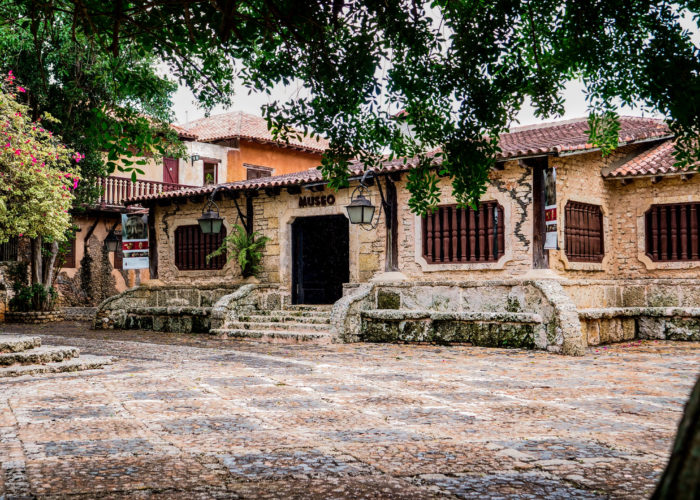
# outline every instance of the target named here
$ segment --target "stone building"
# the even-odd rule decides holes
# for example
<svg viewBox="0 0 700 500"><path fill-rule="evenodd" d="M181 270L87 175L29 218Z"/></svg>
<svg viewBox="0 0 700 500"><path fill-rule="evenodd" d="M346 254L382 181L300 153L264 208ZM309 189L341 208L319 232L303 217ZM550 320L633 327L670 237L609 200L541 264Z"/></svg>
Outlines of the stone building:
<svg viewBox="0 0 700 500"><path fill-rule="evenodd" d="M212 116L181 126L172 125L187 149L187 158L166 158L139 166L144 172L135 182L130 181L130 173L117 172L99 182L104 193L95 205L75 214L73 221L79 229L59 278L59 288L67 304L75 306L97 304L106 298L141 283L149 278L148 270L124 270L121 250L110 254L105 248L104 242L110 232L121 238L121 213L141 213L144 209L137 205L126 208L122 202L128 198L148 193L155 194L189 187L204 186L229 181L236 181L304 170L320 164L321 156L327 145L326 140L306 137L286 142L275 140L267 129L266 121L260 117L239 112Z"/></svg>
<svg viewBox="0 0 700 500"><path fill-rule="evenodd" d="M155 232L150 281L102 303L95 326L149 328L158 330L211 332L230 337L248 337L284 341L399 341L468 342L476 345L537 348L580 355L588 345L638 338L700 339L700 177L674 167L672 134L663 122L647 118L622 117L618 149L605 159L588 141L586 119L516 128L501 137L501 152L491 172L488 188L477 211L457 207L452 197L450 178L439 179L442 198L436 212L423 218L409 212L405 173L412 162L388 162L367 181L363 193L377 209L372 224L350 224L347 211L364 170L357 164L349 188L331 192L316 168L295 173L134 197L127 202L147 207ZM215 197L226 233L239 222L269 238L258 279L243 280L235 262L203 258L223 236L203 236L196 224L206 200Z"/></svg>

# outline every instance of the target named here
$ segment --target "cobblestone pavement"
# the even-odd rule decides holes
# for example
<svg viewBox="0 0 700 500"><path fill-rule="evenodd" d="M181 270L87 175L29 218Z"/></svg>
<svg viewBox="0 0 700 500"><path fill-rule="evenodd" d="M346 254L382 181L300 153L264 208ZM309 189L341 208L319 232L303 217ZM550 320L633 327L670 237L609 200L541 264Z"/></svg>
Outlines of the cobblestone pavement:
<svg viewBox="0 0 700 500"><path fill-rule="evenodd" d="M40 334L45 344L78 346L83 353L118 356L118 362L104 370L0 380L0 498L316 498L391 499L454 498L648 498L664 466L685 401L700 370L699 343L637 342L595 349L581 359L536 352L464 347L377 345L286 346L221 341L200 336L133 332L94 332L84 322L44 326L0 325L0 331Z"/></svg>

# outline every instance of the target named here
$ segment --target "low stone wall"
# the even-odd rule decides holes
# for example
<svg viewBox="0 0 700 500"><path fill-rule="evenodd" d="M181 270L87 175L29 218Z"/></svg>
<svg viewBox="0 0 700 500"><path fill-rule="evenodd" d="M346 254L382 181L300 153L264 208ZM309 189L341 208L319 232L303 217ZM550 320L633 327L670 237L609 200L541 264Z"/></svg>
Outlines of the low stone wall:
<svg viewBox="0 0 700 500"><path fill-rule="evenodd" d="M645 339L700 341L700 308L658 307L630 307L622 308L586 309L579 312L582 325L583 336L589 346L631 340L636 338Z"/></svg>
<svg viewBox="0 0 700 500"><path fill-rule="evenodd" d="M422 311L383 310L362 311L362 328L360 340L370 342L426 342L439 344L464 343L487 347L518 347L531 349L536 347L536 340L542 343L544 334L541 318L538 314L502 312L471 312L453 313Z"/></svg>
<svg viewBox="0 0 700 500"><path fill-rule="evenodd" d="M452 342L470 342L476 345L538 348L570 355L583 355L585 346L582 342L581 326L573 303L556 280L495 280L459 282L374 282L367 296L362 297L362 305L350 313L362 327L351 337L346 334L346 341L362 340ZM360 291L347 292L342 300L349 300ZM396 311L391 314L380 314L373 309ZM355 324L346 318L344 323Z"/></svg>
<svg viewBox="0 0 700 500"><path fill-rule="evenodd" d="M70 321L93 321L95 317L97 311L97 307L63 307L62 310L63 311L65 320Z"/></svg>
<svg viewBox="0 0 700 500"><path fill-rule="evenodd" d="M687 308L700 307L700 279L689 279L631 279L609 280L571 280L562 282L562 287L571 298L579 310L606 308L639 307L674 307Z"/></svg>
<svg viewBox="0 0 700 500"><path fill-rule="evenodd" d="M165 285L148 283L106 299L97 309L93 325L97 329L142 329L180 333L208 333L211 327L211 312L214 304L223 297L236 291L242 284L188 285Z"/></svg>
<svg viewBox="0 0 700 500"><path fill-rule="evenodd" d="M51 322L60 321L64 319L64 315L62 311L42 311L38 312L34 311L26 312L17 312L5 311L5 322L10 323L33 324L41 324Z"/></svg>

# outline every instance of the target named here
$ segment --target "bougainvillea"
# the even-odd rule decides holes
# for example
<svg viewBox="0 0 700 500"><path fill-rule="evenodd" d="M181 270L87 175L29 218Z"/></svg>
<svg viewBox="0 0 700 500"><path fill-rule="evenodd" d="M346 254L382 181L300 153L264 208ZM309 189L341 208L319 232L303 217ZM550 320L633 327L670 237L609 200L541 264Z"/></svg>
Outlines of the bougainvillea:
<svg viewBox="0 0 700 500"><path fill-rule="evenodd" d="M54 121L49 114L34 122L30 118L30 109L20 102L19 96L27 91L17 83L11 71L0 83L0 243L14 236L25 236L31 238L42 237L50 241L63 241L71 222L70 209L80 180L77 167L84 155L67 148L44 124Z"/></svg>

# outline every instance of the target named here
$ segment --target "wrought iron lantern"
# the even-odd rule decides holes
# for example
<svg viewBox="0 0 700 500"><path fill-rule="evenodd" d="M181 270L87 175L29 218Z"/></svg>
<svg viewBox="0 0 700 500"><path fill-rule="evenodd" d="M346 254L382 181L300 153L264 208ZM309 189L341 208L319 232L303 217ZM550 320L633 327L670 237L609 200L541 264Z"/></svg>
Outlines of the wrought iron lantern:
<svg viewBox="0 0 700 500"><path fill-rule="evenodd" d="M350 204L346 208L350 222L353 224L371 224L374 217L375 207L363 194L363 189L357 188L361 190L356 196L354 192L353 193Z"/></svg>
<svg viewBox="0 0 700 500"><path fill-rule="evenodd" d="M218 207L214 200L218 187L212 192L212 193L202 212L202 216L197 220L203 234L218 234L221 230L223 222L223 218L220 217Z"/></svg>
<svg viewBox="0 0 700 500"><path fill-rule="evenodd" d="M108 252L116 252L119 244L119 240L113 230L109 232L104 241L104 244Z"/></svg>
<svg viewBox="0 0 700 500"><path fill-rule="evenodd" d="M385 200L381 185L378 181L376 182L381 198L381 203L379 213L376 220L373 224L376 208L364 193L369 191L366 177L370 176L374 178L377 175L371 170L367 170L363 175L357 187L353 192L351 196L351 202L346 207L349 219L352 224L358 224L362 228L366 230L371 230L376 228L383 208L388 210L389 208Z"/></svg>

